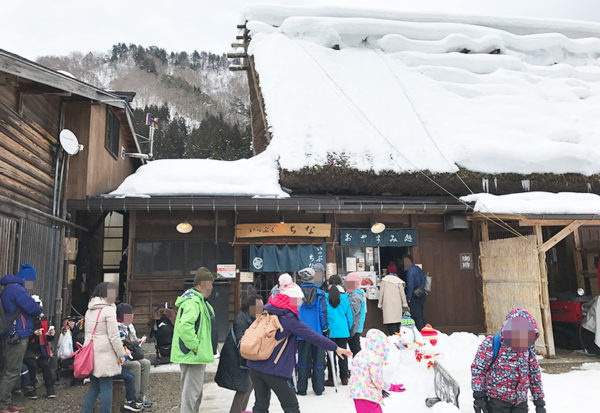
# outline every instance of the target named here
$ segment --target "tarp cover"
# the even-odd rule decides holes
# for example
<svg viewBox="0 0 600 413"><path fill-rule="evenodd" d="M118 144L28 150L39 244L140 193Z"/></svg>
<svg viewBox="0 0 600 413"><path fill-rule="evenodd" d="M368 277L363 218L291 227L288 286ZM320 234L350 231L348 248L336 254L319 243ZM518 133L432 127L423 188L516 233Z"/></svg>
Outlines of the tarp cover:
<svg viewBox="0 0 600 413"><path fill-rule="evenodd" d="M259 245L251 244L250 249L250 271L255 272L296 272L317 263L325 264L326 260L326 251L325 244L311 245Z"/></svg>
<svg viewBox="0 0 600 413"><path fill-rule="evenodd" d="M595 333L595 344L600 347L600 319L598 316L600 313L600 297L597 296L583 306L587 312L582 324L584 328L594 333Z"/></svg>

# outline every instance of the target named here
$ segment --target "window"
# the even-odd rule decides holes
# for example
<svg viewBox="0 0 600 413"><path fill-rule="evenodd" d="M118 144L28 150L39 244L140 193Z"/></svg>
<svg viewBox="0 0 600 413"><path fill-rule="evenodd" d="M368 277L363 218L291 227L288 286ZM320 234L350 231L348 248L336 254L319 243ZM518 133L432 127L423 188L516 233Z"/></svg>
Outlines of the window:
<svg viewBox="0 0 600 413"><path fill-rule="evenodd" d="M110 108L107 108L106 134L105 141L105 146L108 151L118 160L119 154L119 143L120 123L117 117Z"/></svg>
<svg viewBox="0 0 600 413"><path fill-rule="evenodd" d="M134 277L138 278L153 277L183 277L187 279L192 278L199 267L204 266L212 271L216 271L217 264L234 264L233 247L227 243L216 243L208 241L146 241L138 240L135 245L134 266Z"/></svg>

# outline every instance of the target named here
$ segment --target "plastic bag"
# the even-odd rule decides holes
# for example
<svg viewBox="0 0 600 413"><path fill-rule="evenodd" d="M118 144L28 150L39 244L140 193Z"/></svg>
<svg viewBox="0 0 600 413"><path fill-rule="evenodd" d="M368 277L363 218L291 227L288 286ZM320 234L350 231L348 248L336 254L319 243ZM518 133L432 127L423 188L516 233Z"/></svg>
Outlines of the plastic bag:
<svg viewBox="0 0 600 413"><path fill-rule="evenodd" d="M71 331L68 329L60 335L57 348L57 355L59 359L65 359L70 357L74 353L72 336Z"/></svg>

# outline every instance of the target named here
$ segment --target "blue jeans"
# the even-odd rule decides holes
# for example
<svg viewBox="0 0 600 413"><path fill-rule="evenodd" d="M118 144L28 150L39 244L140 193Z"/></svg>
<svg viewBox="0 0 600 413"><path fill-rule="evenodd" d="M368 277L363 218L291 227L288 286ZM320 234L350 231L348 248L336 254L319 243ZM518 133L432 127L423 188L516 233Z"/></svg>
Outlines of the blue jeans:
<svg viewBox="0 0 600 413"><path fill-rule="evenodd" d="M127 401L131 401L136 400L135 379L135 374L128 370L123 368L121 374L113 377L116 379L121 379L125 381L126 397Z"/></svg>
<svg viewBox="0 0 600 413"><path fill-rule="evenodd" d="M318 394L322 394L324 391L324 374L325 352L322 348L316 346L309 343L304 340L300 340L298 346L298 374L297 391L300 393L306 393L308 385L308 378L311 377L313 391Z"/></svg>
<svg viewBox="0 0 600 413"><path fill-rule="evenodd" d="M82 413L92 413L99 394L100 396L100 413L112 413L112 408L113 390L112 385L113 381L113 377L103 377L97 378L93 376L90 376L91 384L90 388L84 398Z"/></svg>

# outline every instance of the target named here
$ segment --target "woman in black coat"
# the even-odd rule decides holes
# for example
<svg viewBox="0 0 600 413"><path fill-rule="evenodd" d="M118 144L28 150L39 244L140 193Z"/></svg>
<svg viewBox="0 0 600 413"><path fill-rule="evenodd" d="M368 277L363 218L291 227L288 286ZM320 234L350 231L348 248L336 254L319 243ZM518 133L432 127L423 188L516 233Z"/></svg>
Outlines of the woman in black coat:
<svg viewBox="0 0 600 413"><path fill-rule="evenodd" d="M221 387L236 391L229 413L240 413L246 409L251 394L253 389L246 365L246 360L241 357L239 349L239 342L247 329L253 322L258 314L262 313L263 303L261 297L255 294L249 294L242 302L241 312L236 317L234 321L233 326L227 337L221 352L215 382Z"/></svg>

